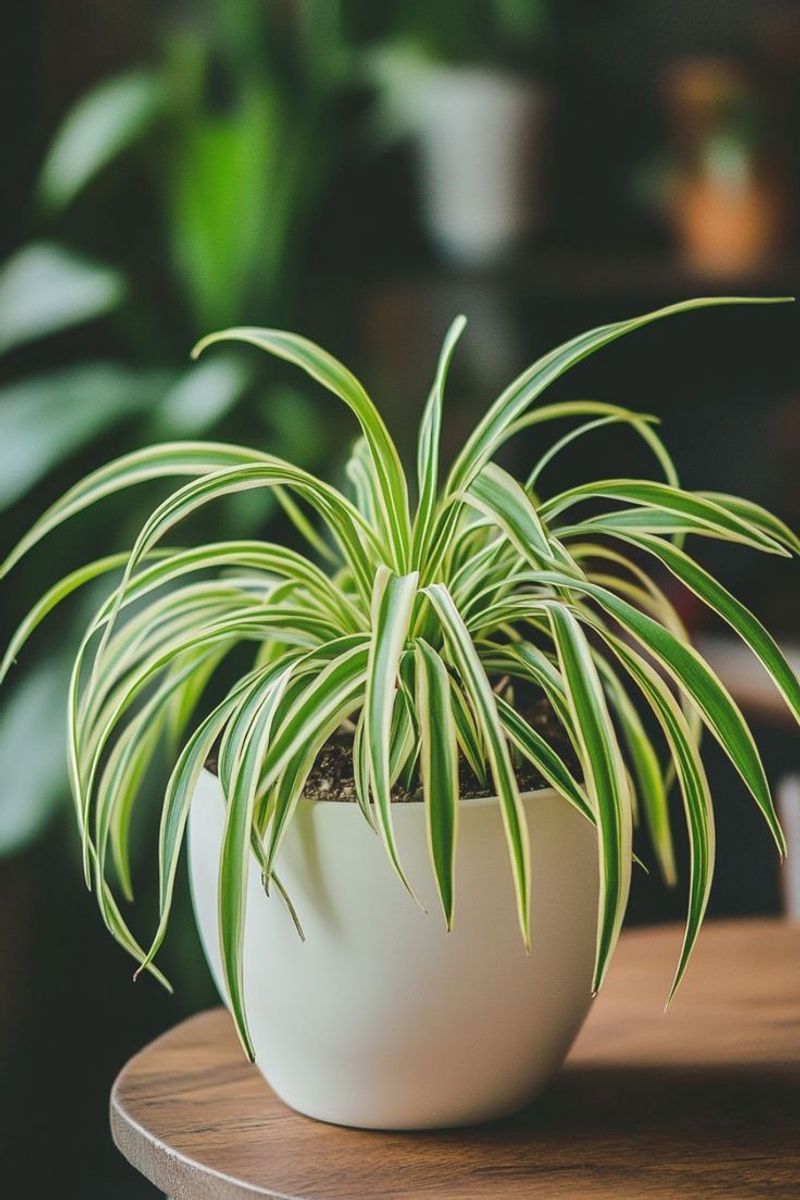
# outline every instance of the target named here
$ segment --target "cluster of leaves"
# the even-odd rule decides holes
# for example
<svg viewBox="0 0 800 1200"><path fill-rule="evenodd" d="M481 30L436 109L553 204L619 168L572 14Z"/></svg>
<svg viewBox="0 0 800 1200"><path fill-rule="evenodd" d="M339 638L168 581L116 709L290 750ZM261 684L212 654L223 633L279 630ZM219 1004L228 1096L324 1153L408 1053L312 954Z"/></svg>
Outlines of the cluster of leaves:
<svg viewBox="0 0 800 1200"><path fill-rule="evenodd" d="M464 319L455 321L445 341L419 431L416 505L389 431L361 384L341 363L303 337L270 329L242 328L211 336L196 349L233 338L295 364L346 404L362 427L348 469L353 499L306 471L259 449L205 442L170 443L123 456L75 485L40 518L2 567L3 575L47 533L110 494L152 478L190 477L150 514L129 553L113 555L79 569L48 591L23 623L4 656L3 676L34 629L69 593L109 571L123 573L85 630L69 688L69 769L86 875L110 932L146 969L160 975L153 961L166 932L182 839L195 785L213 744L220 738L219 774L227 808L219 884L219 934L230 1005L245 1048L252 1053L242 993L242 953L248 862L255 854L266 886L282 890L276 870L282 843L318 752L337 729L350 722L358 804L409 891L392 829L392 783L421 779L433 867L447 927L454 917L459 752L496 794L508 844L522 936L529 943L531 875L528 836L512 755L521 754L596 828L600 884L594 988L600 987L622 923L631 867L633 826L641 811L665 879L676 878L667 796L675 780L683 800L690 850L688 918L673 991L685 969L706 908L714 862L714 818L698 742L702 726L716 739L748 787L782 854L785 846L757 748L736 703L691 645L680 618L642 559L673 574L735 630L763 662L795 715L800 717L800 685L771 637L754 616L682 549L686 535L717 538L781 556L800 549L792 531L759 506L731 496L682 490L650 417L599 401L534 405L546 387L588 354L664 315L722 301L697 300L592 330L551 351L516 379L485 414L443 478L439 466L443 386ZM182 744L164 794L159 842L160 920L149 950L141 948L121 913L111 879L130 897L129 829L143 772L166 735ZM253 488L274 491L310 544L308 556L262 540L218 542L187 550L163 546L179 522L215 500ZM652 450L663 480L603 479L541 499L539 477L568 443L596 429L616 424L630 426ZM509 690L516 680L534 684L547 697L581 764L578 774L512 706ZM525 481L517 481L493 460L517 433L569 417L580 422L544 452ZM199 720L192 715L222 661L245 642L256 647L252 665ZM589 500L603 503L581 519L575 509ZM641 717L639 700L653 714L653 731Z"/></svg>

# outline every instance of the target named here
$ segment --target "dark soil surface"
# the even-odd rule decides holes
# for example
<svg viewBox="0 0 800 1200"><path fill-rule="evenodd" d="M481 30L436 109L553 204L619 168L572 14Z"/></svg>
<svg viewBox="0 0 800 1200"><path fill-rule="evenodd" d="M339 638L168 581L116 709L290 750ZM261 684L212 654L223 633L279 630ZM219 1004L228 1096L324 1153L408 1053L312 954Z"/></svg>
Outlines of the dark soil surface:
<svg viewBox="0 0 800 1200"><path fill-rule="evenodd" d="M306 783L303 795L310 799L322 801L356 801L352 751L353 737L347 734L337 734L326 743L319 754ZM571 770L577 774L579 770L573 749L547 701L542 699L522 710L525 718L549 744L559 753ZM463 757L459 754L460 798L478 798L494 794L494 787L483 787ZM551 786L527 760L517 764L516 772L519 788L525 791L542 789ZM392 801L399 803L421 800L420 789L409 792L397 785L392 793ZM217 746L206 761L206 767L211 773L217 774Z"/></svg>

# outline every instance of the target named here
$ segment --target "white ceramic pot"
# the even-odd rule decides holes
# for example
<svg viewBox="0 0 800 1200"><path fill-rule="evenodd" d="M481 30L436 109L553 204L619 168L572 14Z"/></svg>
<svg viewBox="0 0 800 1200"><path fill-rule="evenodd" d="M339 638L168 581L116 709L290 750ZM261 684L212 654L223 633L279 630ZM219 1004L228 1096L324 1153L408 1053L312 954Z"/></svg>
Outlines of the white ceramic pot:
<svg viewBox="0 0 800 1200"><path fill-rule="evenodd" d="M280 896L265 897L255 862L251 862L244 948L244 995L258 1065L276 1093L290 1106L312 1117L339 1124L388 1129L417 1129L486 1121L521 1107L540 1091L564 1059L589 1009L597 906L596 842L592 826L551 789L524 795L532 852L532 954L526 955L520 937L505 839L496 798L461 801L454 930L446 933L428 859L423 804L396 804L393 814L402 862L427 911L418 908L391 870L379 838L371 832L354 802L302 802L279 855L278 872L297 909L307 940L301 942ZM223 799L218 779L204 771L190 813L189 865L194 906L202 942L219 991L223 995L217 928L218 857L223 826Z"/></svg>
<svg viewBox="0 0 800 1200"><path fill-rule="evenodd" d="M542 88L530 80L487 69L437 67L420 76L412 103L418 144L422 209L427 228L443 255L454 263L469 267L491 265L507 256L521 237L535 228L541 218L540 185L541 144L547 101Z"/></svg>

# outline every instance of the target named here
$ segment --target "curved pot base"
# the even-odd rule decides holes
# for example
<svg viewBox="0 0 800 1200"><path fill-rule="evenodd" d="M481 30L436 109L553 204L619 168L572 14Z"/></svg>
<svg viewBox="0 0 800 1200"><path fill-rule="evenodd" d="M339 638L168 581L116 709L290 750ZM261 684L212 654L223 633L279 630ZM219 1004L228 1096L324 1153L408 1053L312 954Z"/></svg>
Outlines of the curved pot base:
<svg viewBox="0 0 800 1200"><path fill-rule="evenodd" d="M428 857L423 805L414 803L395 805L393 815L401 859L426 911L416 906L391 870L381 844L353 803L302 801L279 856L278 873L297 910L307 940L302 942L280 897L265 897L255 862L251 863L244 948L244 995L257 1063L274 1091L297 1111L329 1123L379 1129L419 1129L478 1123L509 1114L530 1102L560 1066L589 1009L597 906L596 842L593 828L553 790L542 790L523 796L530 832L532 867L532 953L527 956L520 937L502 821L495 798L461 801L456 871L455 921L452 932L445 931ZM218 779L203 772L190 812L190 875L197 922L208 961L222 995L216 892L224 803Z"/></svg>

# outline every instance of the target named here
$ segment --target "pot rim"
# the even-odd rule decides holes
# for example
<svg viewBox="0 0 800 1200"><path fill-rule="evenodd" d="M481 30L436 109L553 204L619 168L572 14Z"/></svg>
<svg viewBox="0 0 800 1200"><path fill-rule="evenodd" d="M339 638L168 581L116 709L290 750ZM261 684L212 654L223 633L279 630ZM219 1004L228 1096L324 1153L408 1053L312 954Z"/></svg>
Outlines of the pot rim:
<svg viewBox="0 0 800 1200"><path fill-rule="evenodd" d="M540 788L530 789L520 792L520 799L524 801L536 797L556 797L571 807L569 800L551 786ZM493 794L488 796L470 797L460 798L458 804L469 807L484 807L499 803L499 797ZM336 806L340 808L345 807L359 807L354 799L345 800L333 798L323 800L311 799L301 796L301 800L314 805ZM404 801L393 805L393 810L413 809L424 806L424 799ZM201 777L206 776L219 785L219 777L204 766L201 771Z"/></svg>

